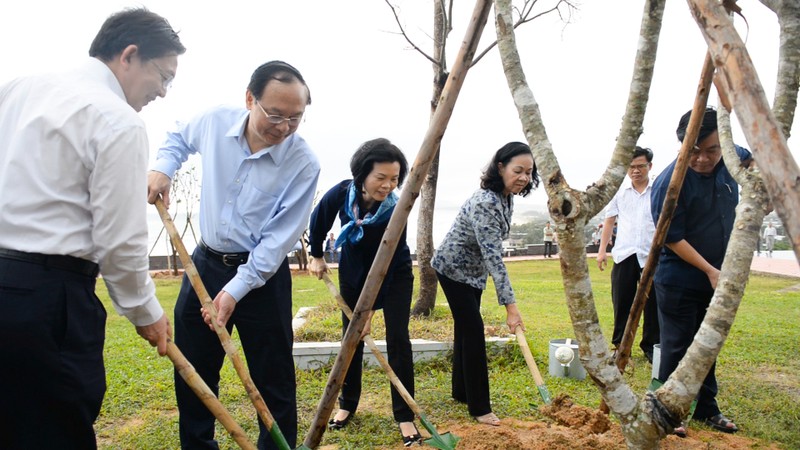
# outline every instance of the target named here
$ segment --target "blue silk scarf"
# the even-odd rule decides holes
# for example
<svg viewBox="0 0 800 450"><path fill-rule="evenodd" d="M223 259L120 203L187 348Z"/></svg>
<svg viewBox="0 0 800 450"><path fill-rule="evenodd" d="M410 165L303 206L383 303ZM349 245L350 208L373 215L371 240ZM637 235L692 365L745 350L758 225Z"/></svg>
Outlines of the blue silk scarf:
<svg viewBox="0 0 800 450"><path fill-rule="evenodd" d="M363 226L372 225L376 225L386 223L390 218L397 201L397 195L393 192L381 203L375 214L367 213L363 219L359 219L359 210L355 183L351 182L347 194L345 206L345 211L350 221L343 226L337 239L335 244L337 248L348 241L353 244L358 243L364 236Z"/></svg>

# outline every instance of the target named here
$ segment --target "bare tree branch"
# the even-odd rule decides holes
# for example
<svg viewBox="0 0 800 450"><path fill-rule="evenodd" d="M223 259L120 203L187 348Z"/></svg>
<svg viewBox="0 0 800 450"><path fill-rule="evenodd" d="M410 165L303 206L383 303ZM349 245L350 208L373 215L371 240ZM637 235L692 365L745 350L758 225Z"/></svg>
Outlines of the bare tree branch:
<svg viewBox="0 0 800 450"><path fill-rule="evenodd" d="M784 136L788 140L790 134L797 103L798 90L800 90L800 2L793 0L761 1L776 13L780 26L780 51L776 87L772 110L776 120L781 123Z"/></svg>
<svg viewBox="0 0 800 450"><path fill-rule="evenodd" d="M395 6L389 0L385 0L386 4L390 7L391 10L402 35L411 46L415 50L428 60L435 65L441 65L441 62L430 56L426 53L413 42L406 33L405 29L400 20Z"/></svg>
<svg viewBox="0 0 800 450"><path fill-rule="evenodd" d="M521 9L514 7L514 10L517 11L518 18L514 23L512 28L515 29L521 25L553 12L558 12L559 16L564 20L564 16L561 10L562 4L566 5L568 16L571 18L573 10L577 9L576 5L571 0L560 0L552 7L535 15L531 16L534 7L538 0L526 0ZM479 62L483 57L497 45L497 40L495 40L476 56L472 63L473 66ZM568 23L570 19L565 20Z"/></svg>

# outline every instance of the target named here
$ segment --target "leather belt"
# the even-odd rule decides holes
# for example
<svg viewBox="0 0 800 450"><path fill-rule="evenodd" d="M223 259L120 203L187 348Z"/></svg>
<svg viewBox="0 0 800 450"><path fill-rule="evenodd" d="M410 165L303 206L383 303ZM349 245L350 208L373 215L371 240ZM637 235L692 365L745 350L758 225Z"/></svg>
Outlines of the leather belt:
<svg viewBox="0 0 800 450"><path fill-rule="evenodd" d="M202 240L198 246L205 255L213 259L215 259L223 263L224 265L232 267L237 267L247 262L249 256L249 252L237 253L222 253L210 248Z"/></svg>
<svg viewBox="0 0 800 450"><path fill-rule="evenodd" d="M67 271L95 278L99 275L99 267L96 263L77 257L65 255L52 255L36 253L32 253L0 248L0 258L37 264L49 268L53 268Z"/></svg>

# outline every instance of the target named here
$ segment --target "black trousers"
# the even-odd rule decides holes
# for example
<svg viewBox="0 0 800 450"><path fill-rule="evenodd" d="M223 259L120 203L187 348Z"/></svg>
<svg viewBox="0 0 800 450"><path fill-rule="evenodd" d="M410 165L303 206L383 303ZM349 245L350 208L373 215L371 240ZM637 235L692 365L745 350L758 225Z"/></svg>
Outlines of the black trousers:
<svg viewBox="0 0 800 450"><path fill-rule="evenodd" d="M291 447L295 447L297 436L296 381L292 350L293 336L291 324L291 277L288 260L284 260L277 272L264 286L252 291L239 301L227 325L229 333L236 326L252 380ZM219 389L220 370L224 362L225 354L218 337L203 321L200 309L201 304L188 279L184 277L175 310L175 342L209 387L218 395ZM179 414L179 431L182 449L217 449L218 445L214 438L214 417L177 373L175 373L175 385ZM192 257L195 265L209 294L213 299L236 273L237 268L228 266L196 249ZM276 449L269 432L259 418L258 449ZM237 380L237 389L244 389Z"/></svg>
<svg viewBox="0 0 800 450"><path fill-rule="evenodd" d="M638 288L642 269L635 254L622 261L613 265L611 276L612 285L611 289L614 314L614 329L612 339L612 344L617 347L622 341L629 314ZM641 350L652 357L654 345L660 343L660 334L658 318L658 307L653 283L643 312L642 323L642 338L640 344Z"/></svg>
<svg viewBox="0 0 800 450"><path fill-rule="evenodd" d="M452 396L456 401L467 403L469 414L476 417L492 412L490 401L488 366L484 333L484 326L480 310L480 304L483 291L463 283L455 281L437 272L437 277L449 304L454 320L454 337L452 383Z"/></svg>
<svg viewBox="0 0 800 450"><path fill-rule="evenodd" d="M407 274L395 273L392 283L381 290L386 296L383 303L388 359L390 365L400 381L409 393L414 397L414 379L413 352L408 331L411 301L413 290L413 275L410 270ZM359 342L346 374L339 398L339 407L354 414L358 407L362 388L362 375L364 343ZM414 420L414 413L393 386L390 385L393 415L395 422L408 422ZM340 283L340 293L352 310L356 304L361 291ZM342 313L343 335L350 322Z"/></svg>
<svg viewBox="0 0 800 450"><path fill-rule="evenodd" d="M544 256L547 257L551 256L552 254L552 241L544 241Z"/></svg>
<svg viewBox="0 0 800 450"><path fill-rule="evenodd" d="M659 379L665 382L677 367L693 340L705 316L707 308L713 295L713 291L699 291L678 286L656 283L656 291L661 331L661 355L659 371ZM697 398L697 405L694 412L694 418L704 419L720 413L716 400L718 389L717 381L715 375L715 364L713 364L700 389Z"/></svg>
<svg viewBox="0 0 800 450"><path fill-rule="evenodd" d="M0 258L0 360L4 364L0 372L0 386L4 387L0 399L0 449L96 449L96 442L93 424L99 414L106 387L103 353L106 311L94 292L96 278L30 263Z"/></svg>

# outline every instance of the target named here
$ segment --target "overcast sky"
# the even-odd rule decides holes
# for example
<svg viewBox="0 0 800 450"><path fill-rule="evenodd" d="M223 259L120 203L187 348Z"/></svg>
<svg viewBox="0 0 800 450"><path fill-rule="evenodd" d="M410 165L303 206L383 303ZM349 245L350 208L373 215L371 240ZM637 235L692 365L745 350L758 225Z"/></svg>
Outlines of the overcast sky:
<svg viewBox="0 0 800 450"><path fill-rule="evenodd" d="M68 2L45 0L33 2L7 2L0 17L3 63L0 67L0 84L18 76L73 67L86 57L91 41L106 16L124 7L143 5L167 18L178 31L188 52L179 58L177 78L167 96L147 106L141 114L148 126L152 155L177 120L187 120L202 110L221 104L244 105L246 87L253 69L267 60L282 59L296 66L305 76L314 100L298 132L309 141L322 163L320 194L349 175L349 158L362 141L383 136L395 142L413 163L427 128L432 88L432 66L400 36L389 7L381 0L323 1L251 1L229 0L224 2L79 0ZM521 58L564 175L571 186L581 189L597 180L608 163L623 116L637 43L643 1L584 1L568 25L555 16L542 18L516 29ZM500 145L524 138L496 49L470 70L443 141L434 235L437 245L446 233L459 206L476 190L481 170ZM653 176L659 173L675 156L679 146L674 132L678 120L692 105L706 47L685 1L667 2L648 110L639 144L655 150ZM773 98L778 49L778 26L776 17L756 0L739 0L749 24L749 32L739 18L737 27L746 40L769 100ZM432 0L397 0L401 19L414 43L431 55ZM475 3L457 2L448 51L448 68L459 47ZM518 211L546 205L546 196L543 189L515 202ZM479 49L496 38L492 13ZM409 240L415 241L416 207L409 221ZM736 126L733 138L746 147L746 142Z"/></svg>

